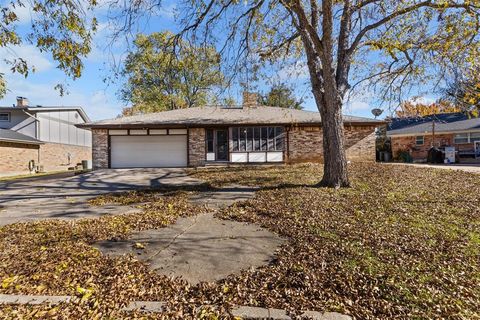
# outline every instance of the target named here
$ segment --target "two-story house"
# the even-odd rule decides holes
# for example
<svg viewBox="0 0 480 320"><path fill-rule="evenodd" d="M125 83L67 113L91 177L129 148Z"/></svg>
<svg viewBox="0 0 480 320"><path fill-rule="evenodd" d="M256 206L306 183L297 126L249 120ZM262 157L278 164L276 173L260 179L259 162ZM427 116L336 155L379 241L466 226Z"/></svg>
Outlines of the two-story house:
<svg viewBox="0 0 480 320"><path fill-rule="evenodd" d="M81 107L63 107L29 106L26 98L18 97L16 105L9 107L0 107L0 175L7 175L27 173L35 170L46 171L67 170L83 160L91 160L91 132L77 127L74 125L89 122L90 120Z"/></svg>

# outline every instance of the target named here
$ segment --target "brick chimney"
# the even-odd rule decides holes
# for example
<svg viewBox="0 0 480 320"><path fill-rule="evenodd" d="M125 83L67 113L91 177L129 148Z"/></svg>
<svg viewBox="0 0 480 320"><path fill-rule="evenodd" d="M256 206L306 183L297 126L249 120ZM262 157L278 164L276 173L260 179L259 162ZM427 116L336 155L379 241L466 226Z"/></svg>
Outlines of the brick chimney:
<svg viewBox="0 0 480 320"><path fill-rule="evenodd" d="M17 102L16 106L19 107L28 107L28 105L29 103L27 98L25 97L17 96L16 98Z"/></svg>
<svg viewBox="0 0 480 320"><path fill-rule="evenodd" d="M243 107L247 107L258 106L259 104L259 95L260 94L246 91L244 92L243 93L243 100L242 105Z"/></svg>

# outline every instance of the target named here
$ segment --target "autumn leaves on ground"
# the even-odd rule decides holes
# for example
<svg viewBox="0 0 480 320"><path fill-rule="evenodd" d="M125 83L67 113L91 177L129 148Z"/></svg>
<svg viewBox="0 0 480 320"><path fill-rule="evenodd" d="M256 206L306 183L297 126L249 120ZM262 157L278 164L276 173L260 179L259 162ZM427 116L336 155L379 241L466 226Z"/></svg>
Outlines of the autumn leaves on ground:
<svg viewBox="0 0 480 320"><path fill-rule="evenodd" d="M207 209L187 203L187 191L171 193L165 196L160 192L133 192L118 196L104 196L93 201L92 205L102 205L109 202L138 203L144 212L129 215L74 221L50 221L6 226L0 229L0 293L25 294L76 295L79 301L54 307L44 306L0 306L0 318L22 318L51 317L76 319L149 317L154 318L229 318L228 309L234 305L265 306L290 310L292 316L300 310L338 311L359 319L376 318L433 318L480 319L480 177L469 173L398 166L368 164L350 166L353 188L338 190L311 187L321 176L321 167L316 165L264 168L216 168L191 171L195 177L204 179L213 187L226 184L260 185L264 187L253 199L222 210L216 214L222 218L256 223L284 237L288 240L270 264L255 270L248 270L216 283L202 283L193 287L180 279L172 279L155 274L133 256L114 259L104 256L90 245L97 240L126 238L132 231L165 227L180 216L200 214ZM126 313L119 309L134 300L159 300L168 302L165 314Z"/></svg>

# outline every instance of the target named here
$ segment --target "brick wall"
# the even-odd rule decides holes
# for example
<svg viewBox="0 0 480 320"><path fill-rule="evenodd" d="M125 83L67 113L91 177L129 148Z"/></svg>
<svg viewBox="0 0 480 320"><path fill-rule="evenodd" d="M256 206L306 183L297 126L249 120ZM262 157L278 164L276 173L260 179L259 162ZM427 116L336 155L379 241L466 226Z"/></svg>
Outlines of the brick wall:
<svg viewBox="0 0 480 320"><path fill-rule="evenodd" d="M414 160L419 161L426 161L428 155L428 151L432 145L432 136L433 135L429 134L424 136L424 144L420 146L416 145L416 136L395 137L391 137L392 151L394 158L396 158L400 151L404 150L408 151ZM434 145L438 147L443 146L454 146L456 150L463 151L467 151L474 150L474 146L473 143L458 144L454 144L454 134L435 134L435 141Z"/></svg>
<svg viewBox="0 0 480 320"><path fill-rule="evenodd" d="M92 160L92 152L90 147L71 145L55 143L46 143L40 146L40 155L39 164L43 166L44 171L68 170L69 167L74 167L83 160Z"/></svg>
<svg viewBox="0 0 480 320"><path fill-rule="evenodd" d="M292 163L303 162L323 162L323 136L321 127L316 127L294 127L290 130L288 138L289 145L288 154L288 162ZM347 159L351 161L375 161L375 126L346 126L344 131L345 137L345 143Z"/></svg>
<svg viewBox="0 0 480 320"><path fill-rule="evenodd" d="M5 142L0 142L0 175L10 175L28 173L29 171L28 164L30 160L34 160L37 164L38 160L38 154L39 146L35 145L15 143Z"/></svg>
<svg viewBox="0 0 480 320"><path fill-rule="evenodd" d="M108 129L92 129L92 155L93 169L103 169L108 168L109 161L108 156L109 156L108 145Z"/></svg>
<svg viewBox="0 0 480 320"><path fill-rule="evenodd" d="M372 161L372 162L376 161L376 151L375 142L376 138L375 131L375 127L369 126L346 126L344 131L345 137L345 141L346 155L348 160L357 162Z"/></svg>
<svg viewBox="0 0 480 320"><path fill-rule="evenodd" d="M204 164L206 155L205 154L206 150L205 149L205 128L189 128L188 148L189 166L200 166Z"/></svg>
<svg viewBox="0 0 480 320"><path fill-rule="evenodd" d="M304 162L319 162L323 161L323 135L320 127L316 126L311 127L292 127L288 133L287 144L288 152L287 156L288 160L287 161L291 163Z"/></svg>

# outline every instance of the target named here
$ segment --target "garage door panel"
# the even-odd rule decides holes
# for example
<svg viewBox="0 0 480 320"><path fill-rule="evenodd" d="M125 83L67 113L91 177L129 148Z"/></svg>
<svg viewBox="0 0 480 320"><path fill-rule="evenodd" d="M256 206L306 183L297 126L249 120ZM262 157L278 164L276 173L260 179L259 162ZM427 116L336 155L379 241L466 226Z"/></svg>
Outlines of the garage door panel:
<svg viewBox="0 0 480 320"><path fill-rule="evenodd" d="M157 167L183 167L187 166L187 135L172 135L170 136L111 136L111 168Z"/></svg>

